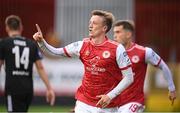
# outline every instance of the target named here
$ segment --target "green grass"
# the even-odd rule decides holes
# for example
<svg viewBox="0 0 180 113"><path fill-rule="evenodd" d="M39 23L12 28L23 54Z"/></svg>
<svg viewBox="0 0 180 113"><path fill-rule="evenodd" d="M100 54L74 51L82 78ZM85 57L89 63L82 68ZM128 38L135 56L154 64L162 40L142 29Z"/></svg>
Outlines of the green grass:
<svg viewBox="0 0 180 113"><path fill-rule="evenodd" d="M66 113L70 112L70 110L74 107L66 106L42 106L40 105L34 106L35 105L31 106L30 105L29 112L62 112ZM0 106L0 112L6 112L5 106Z"/></svg>

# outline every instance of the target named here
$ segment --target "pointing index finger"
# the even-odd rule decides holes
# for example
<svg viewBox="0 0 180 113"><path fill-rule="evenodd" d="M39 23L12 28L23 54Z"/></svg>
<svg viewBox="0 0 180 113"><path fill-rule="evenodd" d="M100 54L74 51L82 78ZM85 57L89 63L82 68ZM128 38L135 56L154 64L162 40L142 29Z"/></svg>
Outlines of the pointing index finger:
<svg viewBox="0 0 180 113"><path fill-rule="evenodd" d="M42 33L42 32L38 24L36 24L37 31L40 33Z"/></svg>
<svg viewBox="0 0 180 113"><path fill-rule="evenodd" d="M100 105L101 101L102 100L99 100L96 105L96 106Z"/></svg>

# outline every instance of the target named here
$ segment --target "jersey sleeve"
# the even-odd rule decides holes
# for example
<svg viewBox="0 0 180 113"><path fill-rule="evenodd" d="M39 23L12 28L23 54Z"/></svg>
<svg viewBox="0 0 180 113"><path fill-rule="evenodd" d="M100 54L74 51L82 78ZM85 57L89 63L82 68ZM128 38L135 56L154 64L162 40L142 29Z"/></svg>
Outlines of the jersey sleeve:
<svg viewBox="0 0 180 113"><path fill-rule="evenodd" d="M153 64L151 65L158 66L160 64L161 60L160 56L156 53L150 48L146 47L145 57L145 61L148 63Z"/></svg>
<svg viewBox="0 0 180 113"><path fill-rule="evenodd" d="M43 57L41 52L35 44L35 56L34 60L36 61L42 59Z"/></svg>
<svg viewBox="0 0 180 113"><path fill-rule="evenodd" d="M66 57L72 57L81 55L79 53L79 52L82 46L83 42L84 41L80 41L72 43L62 48L56 48L50 45L44 40L40 42L38 42L38 44L42 51L48 53L46 54L52 55Z"/></svg>
<svg viewBox="0 0 180 113"><path fill-rule="evenodd" d="M79 41L72 43L68 45L63 48L66 55L66 56L73 57L78 56L79 58L80 54L80 51L82 47L83 43L83 41Z"/></svg>
<svg viewBox="0 0 180 113"><path fill-rule="evenodd" d="M158 67L162 70L164 78L165 78L168 83L168 87L169 91L175 91L175 86L173 81L172 74L169 68L165 62L161 59L159 55L158 55L150 48L146 48L146 52L145 57L147 59L145 59L147 63L149 63L157 67Z"/></svg>
<svg viewBox="0 0 180 113"><path fill-rule="evenodd" d="M118 48L117 46L116 57L116 61L120 69L122 70L126 69L131 66L131 63L126 51L125 50L125 49L122 44L119 44Z"/></svg>

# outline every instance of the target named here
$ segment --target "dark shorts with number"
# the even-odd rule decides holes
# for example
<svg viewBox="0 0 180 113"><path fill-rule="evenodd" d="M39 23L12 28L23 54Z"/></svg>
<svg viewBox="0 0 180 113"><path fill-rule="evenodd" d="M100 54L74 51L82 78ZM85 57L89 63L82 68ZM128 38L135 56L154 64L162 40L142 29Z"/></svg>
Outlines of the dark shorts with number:
<svg viewBox="0 0 180 113"><path fill-rule="evenodd" d="M8 112L27 112L30 105L32 101L33 95L32 93L27 93L25 94L8 94L4 95L6 96L6 107Z"/></svg>

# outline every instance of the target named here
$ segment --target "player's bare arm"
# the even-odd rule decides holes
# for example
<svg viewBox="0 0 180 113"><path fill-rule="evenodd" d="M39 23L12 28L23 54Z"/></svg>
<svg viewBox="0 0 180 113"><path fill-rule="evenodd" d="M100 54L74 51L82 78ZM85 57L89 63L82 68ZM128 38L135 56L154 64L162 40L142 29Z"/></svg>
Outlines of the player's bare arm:
<svg viewBox="0 0 180 113"><path fill-rule="evenodd" d="M35 62L38 72L41 78L46 86L47 90L46 95L46 99L49 104L50 102L50 105L54 105L55 99L55 95L54 91L49 82L48 77L41 62L41 60L39 60Z"/></svg>

